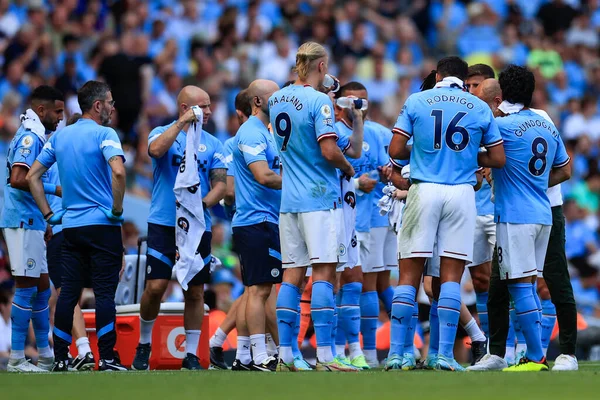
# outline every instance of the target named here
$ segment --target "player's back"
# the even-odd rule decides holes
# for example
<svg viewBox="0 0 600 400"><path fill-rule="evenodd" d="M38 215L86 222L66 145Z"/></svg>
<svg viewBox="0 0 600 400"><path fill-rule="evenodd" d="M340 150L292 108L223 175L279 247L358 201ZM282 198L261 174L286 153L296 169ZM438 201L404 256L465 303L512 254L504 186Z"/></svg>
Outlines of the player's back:
<svg viewBox="0 0 600 400"><path fill-rule="evenodd" d="M328 96L315 90L311 86L291 85L274 93L269 100L270 114L270 121L274 131L274 135L283 166L281 213L298 213L334 209L340 206L340 186L337 170L322 156L319 141L327 137L338 138L334 128L335 118L332 111L332 103Z"/></svg>
<svg viewBox="0 0 600 400"><path fill-rule="evenodd" d="M411 170L411 178L415 181L454 185L476 183L475 172L477 168L477 155L480 145L490 146L501 143L491 111L483 101L459 88L443 87L412 94L407 100L401 112L393 132L415 138L410 158Z"/></svg>
<svg viewBox="0 0 600 400"><path fill-rule="evenodd" d="M496 222L552 225L552 218L549 201L546 194L550 171L554 167L564 166L570 161L555 125L530 110L526 109L517 113L496 119L504 142L506 161L504 168L493 170L495 198L495 216Z"/></svg>

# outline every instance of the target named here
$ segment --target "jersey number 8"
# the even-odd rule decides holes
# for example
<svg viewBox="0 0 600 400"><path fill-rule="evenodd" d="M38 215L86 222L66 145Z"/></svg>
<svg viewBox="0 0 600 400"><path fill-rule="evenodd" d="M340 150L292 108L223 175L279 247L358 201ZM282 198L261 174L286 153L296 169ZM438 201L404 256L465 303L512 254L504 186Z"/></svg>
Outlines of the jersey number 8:
<svg viewBox="0 0 600 400"><path fill-rule="evenodd" d="M286 151L289 140L292 132L292 128L290 116L286 113L281 113L276 116L275 122L275 130L278 136L283 137L283 143L281 147L281 151Z"/></svg>
<svg viewBox="0 0 600 400"><path fill-rule="evenodd" d="M528 166L529 171L532 175L537 176L542 175L545 171L547 164L546 156L548 151L548 145L545 139L541 137L537 137L533 140L531 149L533 156L529 161ZM540 163L537 162L541 160L541 166L537 167Z"/></svg>
<svg viewBox="0 0 600 400"><path fill-rule="evenodd" d="M465 149L469 142L470 138L467 129L457 124L468 114L465 112L458 112L452 119L445 131L445 143L451 150L459 152ZM432 110L430 115L434 118L434 150L440 150L442 143L442 134L443 110L436 109ZM457 144L454 140L455 135L460 135L460 140Z"/></svg>

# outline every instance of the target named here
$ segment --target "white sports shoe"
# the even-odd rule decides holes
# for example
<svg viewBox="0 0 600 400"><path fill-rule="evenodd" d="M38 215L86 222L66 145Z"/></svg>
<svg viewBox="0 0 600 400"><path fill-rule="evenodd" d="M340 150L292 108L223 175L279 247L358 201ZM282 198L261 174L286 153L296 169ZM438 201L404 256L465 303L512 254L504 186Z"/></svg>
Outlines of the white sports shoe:
<svg viewBox="0 0 600 400"><path fill-rule="evenodd" d="M562 354L556 358L552 371L574 371L578 370L578 362L576 357L570 355Z"/></svg>
<svg viewBox="0 0 600 400"><path fill-rule="evenodd" d="M501 370L508 367L507 362L502 358L495 355L486 354L481 360L474 365L467 367L467 371L488 371Z"/></svg>
<svg viewBox="0 0 600 400"><path fill-rule="evenodd" d="M49 371L37 367L29 362L24 358L16 360L10 359L7 366L7 372L25 372L44 373Z"/></svg>
<svg viewBox="0 0 600 400"><path fill-rule="evenodd" d="M51 371L53 367L54 363L54 358L53 356L51 357L39 357L37 365L37 367L42 369L46 371Z"/></svg>

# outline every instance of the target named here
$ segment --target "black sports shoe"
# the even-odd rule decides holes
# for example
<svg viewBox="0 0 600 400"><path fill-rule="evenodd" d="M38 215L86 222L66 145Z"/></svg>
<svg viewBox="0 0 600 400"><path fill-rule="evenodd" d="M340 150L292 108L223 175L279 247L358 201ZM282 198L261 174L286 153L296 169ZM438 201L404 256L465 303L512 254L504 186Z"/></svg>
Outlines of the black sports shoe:
<svg viewBox="0 0 600 400"><path fill-rule="evenodd" d="M252 371L269 372L275 372L277 367L278 361L278 359L272 357L268 357L267 359L260 364L251 363L250 366L250 370Z"/></svg>
<svg viewBox="0 0 600 400"><path fill-rule="evenodd" d="M202 366L200 364L199 359L196 355L189 353L188 352L182 362L182 370L203 370Z"/></svg>
<svg viewBox="0 0 600 400"><path fill-rule="evenodd" d="M484 357L487 353L487 341L474 341L471 343L471 347L472 361L471 365L474 365Z"/></svg>
<svg viewBox="0 0 600 400"><path fill-rule="evenodd" d="M62 361L55 361L51 370L51 372L67 372L69 371L68 366L68 361L60 360Z"/></svg>
<svg viewBox="0 0 600 400"><path fill-rule="evenodd" d="M223 348L215 346L216 347L210 347L210 369L227 370L228 368L227 364L226 364L224 359Z"/></svg>
<svg viewBox="0 0 600 400"><path fill-rule="evenodd" d="M253 364L252 361L248 364L243 364L239 359L235 359L235 361L233 362L231 370L234 371L250 371L252 367Z"/></svg>
<svg viewBox="0 0 600 400"><path fill-rule="evenodd" d="M84 371L93 370L95 366L95 360L92 352L88 352L82 357L78 355L75 359L69 359L68 371Z"/></svg>
<svg viewBox="0 0 600 400"><path fill-rule="evenodd" d="M149 360L151 353L151 343L141 344L137 345L135 356L131 368L134 370L149 370Z"/></svg>
<svg viewBox="0 0 600 400"><path fill-rule="evenodd" d="M122 365L119 360L115 358L116 359L110 360L100 359L99 363L98 364L98 370L101 371L128 371L128 368Z"/></svg>

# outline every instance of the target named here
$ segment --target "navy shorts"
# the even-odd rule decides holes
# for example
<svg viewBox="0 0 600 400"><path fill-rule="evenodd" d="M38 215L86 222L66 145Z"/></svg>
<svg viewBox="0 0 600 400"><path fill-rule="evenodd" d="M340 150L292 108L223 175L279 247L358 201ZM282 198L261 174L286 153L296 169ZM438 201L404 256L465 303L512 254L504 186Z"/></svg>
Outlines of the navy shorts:
<svg viewBox="0 0 600 400"><path fill-rule="evenodd" d="M172 269L175 263L176 246L175 241L175 227L172 227L148 223L146 275L146 280L161 279L170 280L172 275ZM199 246L200 254L205 261L205 263L210 262L211 250L212 232L206 231L203 235ZM210 268L207 264L189 283L191 285L202 285L210 282Z"/></svg>
<svg viewBox="0 0 600 400"><path fill-rule="evenodd" d="M47 260L49 276L52 283L56 289L60 289L62 285L62 275L63 271L62 262L62 248L64 240L64 233L61 231L52 236L51 240L47 244ZM88 288L92 288L91 280L91 276L83 271L84 279L84 287Z"/></svg>
<svg viewBox="0 0 600 400"><path fill-rule="evenodd" d="M235 246L240 258L243 282L245 286L251 286L266 283L273 283L277 284L282 282L282 267L280 249L279 229L278 225L268 222L264 222L258 224L247 226L233 228L233 238L235 242Z"/></svg>

